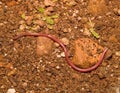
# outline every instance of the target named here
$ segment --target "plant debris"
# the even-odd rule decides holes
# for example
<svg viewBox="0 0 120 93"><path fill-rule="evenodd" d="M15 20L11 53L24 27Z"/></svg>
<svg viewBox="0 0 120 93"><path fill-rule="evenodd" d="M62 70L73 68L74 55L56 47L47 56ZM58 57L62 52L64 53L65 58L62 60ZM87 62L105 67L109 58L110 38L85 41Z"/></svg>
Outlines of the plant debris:
<svg viewBox="0 0 120 93"><path fill-rule="evenodd" d="M100 38L99 34L95 32L94 28L90 28L90 31L95 38L99 39Z"/></svg>
<svg viewBox="0 0 120 93"><path fill-rule="evenodd" d="M100 38L99 34L96 32L94 26L95 25L89 18L89 22L88 25L90 26L89 30L94 37L98 39Z"/></svg>
<svg viewBox="0 0 120 93"><path fill-rule="evenodd" d="M24 12L21 16L22 19L25 19L26 17L25 13Z"/></svg>
<svg viewBox="0 0 120 93"><path fill-rule="evenodd" d="M41 13L44 13L45 9L41 7L37 10Z"/></svg>
<svg viewBox="0 0 120 93"><path fill-rule="evenodd" d="M45 19L46 23L51 24L49 25L54 25L54 20L50 17L46 16Z"/></svg>

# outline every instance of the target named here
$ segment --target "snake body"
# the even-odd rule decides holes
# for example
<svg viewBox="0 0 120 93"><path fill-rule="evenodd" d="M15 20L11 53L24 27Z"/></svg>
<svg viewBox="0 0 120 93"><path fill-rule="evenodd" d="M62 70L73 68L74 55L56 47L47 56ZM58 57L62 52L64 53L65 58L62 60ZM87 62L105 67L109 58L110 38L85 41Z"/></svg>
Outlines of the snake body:
<svg viewBox="0 0 120 93"><path fill-rule="evenodd" d="M88 68L83 69L78 67L73 64L69 58L69 54L66 47L65 46L60 40L48 34L37 33L25 32L27 33L20 34L15 37L14 40L16 40L22 37L28 36L32 36L39 37L39 36L48 38L52 40L60 45L64 52L66 61L71 67L72 68L77 71L80 72L85 72L83 73L88 72L89 72L94 70L99 67L102 62L104 58L106 53L107 53L108 49L109 48L105 48L101 56L99 61L93 66Z"/></svg>

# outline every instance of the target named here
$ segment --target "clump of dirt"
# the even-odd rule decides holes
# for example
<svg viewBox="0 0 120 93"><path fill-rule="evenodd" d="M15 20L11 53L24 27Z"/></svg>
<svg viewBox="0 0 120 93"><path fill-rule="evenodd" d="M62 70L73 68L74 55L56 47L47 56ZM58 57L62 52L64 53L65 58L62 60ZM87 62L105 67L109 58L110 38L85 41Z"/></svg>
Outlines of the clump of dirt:
<svg viewBox="0 0 120 93"><path fill-rule="evenodd" d="M91 66L95 65L100 59L102 53L104 49L104 48L93 41L87 38L81 38L79 39L74 42L75 44L74 43L75 51L73 58L73 63L81 68L89 68Z"/></svg>
<svg viewBox="0 0 120 93"><path fill-rule="evenodd" d="M50 39L43 37L38 37L37 40L37 47L36 51L39 56L46 55L44 54L49 54L52 49L52 43L53 43Z"/></svg>

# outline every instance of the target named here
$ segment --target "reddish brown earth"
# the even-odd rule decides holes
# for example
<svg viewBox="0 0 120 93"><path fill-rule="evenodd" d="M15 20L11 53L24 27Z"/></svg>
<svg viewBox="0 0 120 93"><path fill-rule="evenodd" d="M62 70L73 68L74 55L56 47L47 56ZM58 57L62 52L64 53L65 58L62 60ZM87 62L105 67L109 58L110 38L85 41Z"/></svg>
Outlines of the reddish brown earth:
<svg viewBox="0 0 120 93"><path fill-rule="evenodd" d="M91 7L93 3L90 3L86 0L23 0L1 0L0 3L0 93L120 93L120 69L119 71L120 63L120 0L106 0L106 2L101 1L98 5L94 8ZM102 64L95 70L88 73L81 73L74 70L66 63L64 54L62 50L59 45L53 42L46 41L49 47L45 49L45 53L38 53L37 47L39 40L37 37L23 37L13 42L13 37L27 31L41 33L50 34L58 38L63 41L70 53L70 59L72 60L74 53L74 44L73 42L79 38L88 38L92 40L102 47L107 47L112 52L112 56L104 60ZM94 27L95 32L99 34L98 40L89 30ZM89 25L91 19L93 26ZM41 45L43 42L41 39Z"/></svg>

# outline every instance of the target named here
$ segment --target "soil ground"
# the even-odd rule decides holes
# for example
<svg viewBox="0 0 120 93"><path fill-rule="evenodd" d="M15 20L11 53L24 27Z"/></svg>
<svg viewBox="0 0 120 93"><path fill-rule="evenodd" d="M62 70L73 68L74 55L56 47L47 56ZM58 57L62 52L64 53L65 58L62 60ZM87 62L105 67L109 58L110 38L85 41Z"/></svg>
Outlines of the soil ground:
<svg viewBox="0 0 120 93"><path fill-rule="evenodd" d="M37 18L41 13L36 10L40 7L44 7L43 0L20 0L16 1L12 0L2 0L0 3L0 66L0 93L15 93L13 92L8 92L9 89L12 89L16 91L16 93L120 93L120 69L119 71L120 63L120 14L116 13L115 9L120 9L120 0L109 0L107 5L108 9L107 13L95 16L87 12L87 8L88 2L87 0L76 0L70 3L65 0L56 0L56 4L50 5L53 9L46 11L47 15L59 14L59 18L54 19L55 21L53 28L49 27L52 25L45 24L41 24L41 26L37 28L31 30L31 27L37 27L27 19L24 19L24 12L26 16L33 16L32 20L37 20L40 18ZM29 37L21 38L17 41L13 41L14 37L24 31L28 31L29 30L35 32L46 33L50 34L60 39L66 37L70 42L67 46L68 50L72 49L72 42L76 39L80 37L87 37L95 41L101 45L110 49L113 53L111 58L104 60L100 67L93 71L88 73L81 73L74 70L67 64L64 57L55 57L62 52L62 48L53 46L51 53L41 56L37 55L35 49L36 51L36 37ZM101 36L98 40L92 35L84 35L83 31L84 29L84 25L86 22L87 18L91 18L95 25L96 32ZM45 8L47 9L48 7L46 4ZM70 0L73 1L75 0ZM12 67L14 68L9 68Z"/></svg>

